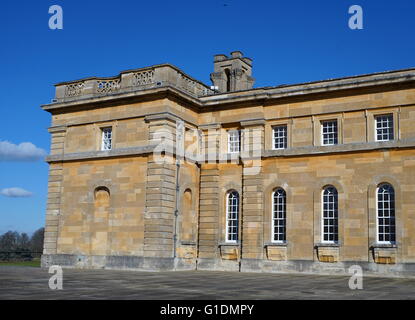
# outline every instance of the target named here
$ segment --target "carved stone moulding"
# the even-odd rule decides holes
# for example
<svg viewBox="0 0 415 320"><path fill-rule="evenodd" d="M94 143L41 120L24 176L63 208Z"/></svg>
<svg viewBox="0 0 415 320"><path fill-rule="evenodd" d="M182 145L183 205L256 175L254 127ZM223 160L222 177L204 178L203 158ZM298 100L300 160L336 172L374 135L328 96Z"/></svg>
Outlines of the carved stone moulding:
<svg viewBox="0 0 415 320"><path fill-rule="evenodd" d="M233 260L235 261L240 259L240 248L239 244L232 244L224 243L219 245L220 251L221 259L226 260Z"/></svg>
<svg viewBox="0 0 415 320"><path fill-rule="evenodd" d="M373 257L374 262L380 264L396 264L397 250L397 249L396 245L375 245L371 246Z"/></svg>
<svg viewBox="0 0 415 320"><path fill-rule="evenodd" d="M285 243L270 243L263 246L265 247L266 255L268 260L277 261L286 261L287 259L287 244Z"/></svg>
<svg viewBox="0 0 415 320"><path fill-rule="evenodd" d="M321 262L331 263L335 263L339 261L339 253L340 249L338 244L330 244L320 243L315 246L317 253L318 260Z"/></svg>

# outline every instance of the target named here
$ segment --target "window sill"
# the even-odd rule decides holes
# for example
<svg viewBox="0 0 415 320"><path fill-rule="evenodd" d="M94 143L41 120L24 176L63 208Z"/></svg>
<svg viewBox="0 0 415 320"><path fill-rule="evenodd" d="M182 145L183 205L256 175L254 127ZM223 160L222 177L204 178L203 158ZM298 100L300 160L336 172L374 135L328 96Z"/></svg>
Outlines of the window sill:
<svg viewBox="0 0 415 320"><path fill-rule="evenodd" d="M370 246L371 249L381 248L382 249L387 248L394 249L392 248L397 248L397 244L395 243L375 243Z"/></svg>
<svg viewBox="0 0 415 320"><path fill-rule="evenodd" d="M333 243L327 243L321 242L323 243L318 243L314 246L315 248L322 247L334 247L332 248L340 247L340 243L339 242Z"/></svg>
<svg viewBox="0 0 415 320"><path fill-rule="evenodd" d="M272 242L266 243L264 244L264 248L271 247L285 247L289 244L286 241L284 242Z"/></svg>
<svg viewBox="0 0 415 320"><path fill-rule="evenodd" d="M239 247L240 246L240 242L239 241L237 242L222 242L218 244L218 247L227 246L235 246Z"/></svg>

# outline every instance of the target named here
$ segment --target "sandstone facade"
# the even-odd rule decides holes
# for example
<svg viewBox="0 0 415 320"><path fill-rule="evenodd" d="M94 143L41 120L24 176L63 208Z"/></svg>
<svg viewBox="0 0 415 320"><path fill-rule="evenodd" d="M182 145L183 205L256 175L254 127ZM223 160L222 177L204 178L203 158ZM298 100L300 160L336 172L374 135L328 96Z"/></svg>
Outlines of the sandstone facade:
<svg viewBox="0 0 415 320"><path fill-rule="evenodd" d="M198 269L244 271L346 273L350 265L360 265L366 273L415 276L415 69L403 70L302 84L253 89L252 60L234 51L230 56L216 55L212 89L171 65L160 65L123 72L115 78L92 78L56 84L56 96L52 103L41 107L52 114L51 137L50 170L43 265L58 264L69 267L90 268L124 268L146 270L171 270ZM394 191L394 241L379 241L379 187L385 184L392 186ZM323 191L328 185L336 189L337 242L323 241ZM285 193L284 241L275 241L275 210L273 192L282 188ZM238 192L235 242L230 240L230 221L229 192ZM379 141L376 128L379 115L391 116L390 140ZM336 121L336 144L323 146L322 125L325 121ZM230 131L241 131L240 152L229 153ZM274 127L285 126L286 148L276 149ZM104 128L112 128L111 149L102 151L102 136Z"/></svg>

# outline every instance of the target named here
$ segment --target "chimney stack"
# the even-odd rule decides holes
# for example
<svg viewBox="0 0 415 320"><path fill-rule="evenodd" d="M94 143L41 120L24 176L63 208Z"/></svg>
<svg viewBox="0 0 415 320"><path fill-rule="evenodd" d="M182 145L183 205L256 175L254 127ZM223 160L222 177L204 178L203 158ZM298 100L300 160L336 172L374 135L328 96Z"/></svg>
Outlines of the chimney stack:
<svg viewBox="0 0 415 320"><path fill-rule="evenodd" d="M214 56L214 72L210 76L213 85L217 87L218 91L222 93L243 90L248 90L253 88L254 80L252 76L252 59L243 56L242 51L234 51L230 53L230 57L223 54L218 54Z"/></svg>

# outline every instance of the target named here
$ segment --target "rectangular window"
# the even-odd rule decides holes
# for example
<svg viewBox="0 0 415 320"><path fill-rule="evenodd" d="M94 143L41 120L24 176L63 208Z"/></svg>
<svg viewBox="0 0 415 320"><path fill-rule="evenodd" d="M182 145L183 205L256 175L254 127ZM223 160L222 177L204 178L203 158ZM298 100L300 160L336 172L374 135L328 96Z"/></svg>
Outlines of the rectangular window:
<svg viewBox="0 0 415 320"><path fill-rule="evenodd" d="M112 148L112 128L110 127L106 128L102 128L102 137L101 150L111 150Z"/></svg>
<svg viewBox="0 0 415 320"><path fill-rule="evenodd" d="M239 130L231 130L233 131L228 131L228 152L231 153L235 153L240 152L241 148L241 131Z"/></svg>
<svg viewBox="0 0 415 320"><path fill-rule="evenodd" d="M338 131L337 120L330 120L328 121L322 121L321 127L322 129L322 145L334 145L338 144Z"/></svg>
<svg viewBox="0 0 415 320"><path fill-rule="evenodd" d="M286 149L287 147L287 126L285 125L281 125L273 127L273 148L276 149Z"/></svg>
<svg viewBox="0 0 415 320"><path fill-rule="evenodd" d="M380 115L375 117L376 124L375 133L376 137L376 141L386 141L393 140L394 138L393 117L392 113L387 115Z"/></svg>

